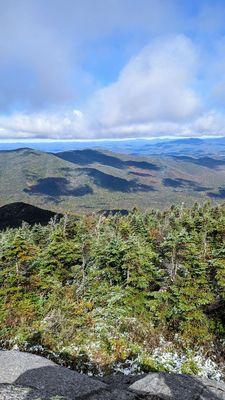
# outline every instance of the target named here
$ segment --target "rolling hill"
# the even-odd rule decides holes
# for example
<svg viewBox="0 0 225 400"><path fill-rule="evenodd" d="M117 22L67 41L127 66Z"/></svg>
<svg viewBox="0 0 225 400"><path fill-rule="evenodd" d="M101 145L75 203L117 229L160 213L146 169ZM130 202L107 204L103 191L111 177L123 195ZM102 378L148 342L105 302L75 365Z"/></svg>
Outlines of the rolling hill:
<svg viewBox="0 0 225 400"><path fill-rule="evenodd" d="M149 157L140 157L90 149L78 150L55 153L48 153L26 148L9 151L0 151L0 205L16 202L23 202L31 204L58 212L76 212L115 209L130 209L136 206L142 209L153 208L163 208L173 203L185 202L190 204L196 201L202 202L210 199L215 202L222 202L225 198L225 158L220 158L205 156L199 157L183 156L164 156L156 155Z"/></svg>
<svg viewBox="0 0 225 400"><path fill-rule="evenodd" d="M30 225L39 224L43 225L47 225L51 218L56 217L58 221L58 218L62 215L58 215L53 212L46 210L27 204L20 202L15 203L11 203L4 206L0 207L0 230L3 230L7 228L16 228L22 225L23 222L27 222Z"/></svg>

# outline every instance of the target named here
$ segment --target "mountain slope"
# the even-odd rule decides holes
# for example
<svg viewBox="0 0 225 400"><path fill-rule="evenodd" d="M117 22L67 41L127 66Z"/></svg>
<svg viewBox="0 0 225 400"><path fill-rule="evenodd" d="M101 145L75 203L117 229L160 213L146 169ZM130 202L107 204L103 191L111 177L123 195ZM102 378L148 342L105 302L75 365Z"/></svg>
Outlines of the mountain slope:
<svg viewBox="0 0 225 400"><path fill-rule="evenodd" d="M162 208L173 203L185 202L190 204L198 200L202 202L209 199L220 203L225 197L225 159L221 158L203 157L196 158L189 156L165 156L139 157L96 150L79 150L52 154L25 148L12 151L0 151L0 184L1 190L0 205L15 202L23 202L46 208L58 212L70 212L113 209L130 209L137 206L143 209L150 208Z"/></svg>
<svg viewBox="0 0 225 400"><path fill-rule="evenodd" d="M38 224L45 225L51 220L49 219L56 217L56 213L46 210L27 204L20 202L16 202L18 203L13 203L0 207L0 230L8 228L15 228L21 226L22 222L26 222L30 225Z"/></svg>

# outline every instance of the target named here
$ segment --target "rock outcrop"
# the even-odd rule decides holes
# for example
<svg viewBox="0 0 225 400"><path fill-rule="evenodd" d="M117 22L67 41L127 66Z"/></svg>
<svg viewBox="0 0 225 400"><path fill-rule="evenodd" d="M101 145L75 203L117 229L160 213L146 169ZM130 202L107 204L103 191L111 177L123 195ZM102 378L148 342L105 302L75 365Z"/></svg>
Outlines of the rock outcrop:
<svg viewBox="0 0 225 400"><path fill-rule="evenodd" d="M103 378L102 380L94 379L71 370L57 365L51 361L42 357L17 351L0 351L0 400L91 400L136 400L140 399L155 400L225 400L225 383L220 383L207 379L184 375L161 373L151 373L145 376L129 377L118 375Z"/></svg>
<svg viewBox="0 0 225 400"><path fill-rule="evenodd" d="M218 382L205 378L200 378L196 376L192 376L180 374L158 373L151 373L131 385L129 389L140 394L149 396L153 395L158 396L159 399L172 400L225 400L225 383Z"/></svg>

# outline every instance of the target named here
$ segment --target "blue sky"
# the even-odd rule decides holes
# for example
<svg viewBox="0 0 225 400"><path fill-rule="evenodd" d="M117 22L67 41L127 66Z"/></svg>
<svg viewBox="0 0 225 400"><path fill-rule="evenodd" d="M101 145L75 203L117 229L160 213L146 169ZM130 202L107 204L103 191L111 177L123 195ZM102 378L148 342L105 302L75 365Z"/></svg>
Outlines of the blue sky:
<svg viewBox="0 0 225 400"><path fill-rule="evenodd" d="M65 139L158 137L225 136L225 0L57 0L0 0L0 139Z"/></svg>

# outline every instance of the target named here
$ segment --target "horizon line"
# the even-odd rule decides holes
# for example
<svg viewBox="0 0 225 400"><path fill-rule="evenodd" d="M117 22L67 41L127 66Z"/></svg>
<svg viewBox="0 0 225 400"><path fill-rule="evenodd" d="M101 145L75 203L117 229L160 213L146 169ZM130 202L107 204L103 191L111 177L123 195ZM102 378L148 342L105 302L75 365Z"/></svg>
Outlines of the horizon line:
<svg viewBox="0 0 225 400"><path fill-rule="evenodd" d="M196 137L188 136L175 136L177 137L172 136L150 137L142 137L136 138L132 137L122 138L94 138L80 139L82 138L76 139L47 139L49 138L43 139L39 139L29 138L25 139L20 138L16 139L0 139L0 143L33 143L31 142L37 143L41 143L46 142L50 143L55 142L103 142L107 141L109 142L113 141L114 142L119 141L117 142L124 141L132 141L145 140L149 141L158 140L158 141L162 140L166 140L199 139L204 139L225 138L225 135L205 135L201 136L194 136Z"/></svg>

